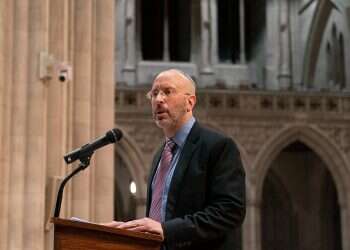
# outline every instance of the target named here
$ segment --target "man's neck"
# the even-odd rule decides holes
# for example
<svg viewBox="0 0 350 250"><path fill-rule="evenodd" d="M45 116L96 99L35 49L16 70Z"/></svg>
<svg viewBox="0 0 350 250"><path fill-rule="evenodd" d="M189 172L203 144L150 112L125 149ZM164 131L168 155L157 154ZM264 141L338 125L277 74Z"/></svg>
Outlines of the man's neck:
<svg viewBox="0 0 350 250"><path fill-rule="evenodd" d="M183 126L193 117L192 114L191 115L186 117L183 121L179 123L175 126L170 128L164 128L163 131L164 135L168 138L171 138L175 136L176 134L181 128Z"/></svg>

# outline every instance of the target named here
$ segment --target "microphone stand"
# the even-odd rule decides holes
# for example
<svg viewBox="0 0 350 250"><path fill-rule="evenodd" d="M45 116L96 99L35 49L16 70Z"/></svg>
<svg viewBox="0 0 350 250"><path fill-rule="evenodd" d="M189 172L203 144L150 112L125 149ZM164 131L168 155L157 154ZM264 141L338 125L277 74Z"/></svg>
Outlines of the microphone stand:
<svg viewBox="0 0 350 250"><path fill-rule="evenodd" d="M79 158L80 162L77 168L73 170L70 174L65 177L61 183L57 194L55 209L54 213L54 217L57 218L59 217L61 206L64 188L67 182L75 175L89 166L91 157L93 153L92 151L88 156L84 156L84 158L82 159L80 159Z"/></svg>

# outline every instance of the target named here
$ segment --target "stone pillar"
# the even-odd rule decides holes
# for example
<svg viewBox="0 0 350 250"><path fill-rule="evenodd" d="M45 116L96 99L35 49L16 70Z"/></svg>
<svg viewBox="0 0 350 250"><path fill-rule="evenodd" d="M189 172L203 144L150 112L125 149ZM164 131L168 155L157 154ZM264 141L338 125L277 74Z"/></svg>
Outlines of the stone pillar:
<svg viewBox="0 0 350 250"><path fill-rule="evenodd" d="M218 52L218 25L217 8L217 4L216 6L217 1L210 1L210 5L211 25L211 38L210 36L211 49L210 54L211 52L212 65L216 65L219 63Z"/></svg>
<svg viewBox="0 0 350 250"><path fill-rule="evenodd" d="M132 85L136 84L136 42L135 36L136 32L136 5L135 0L127 0L125 3L126 12L125 21L125 39L124 43L125 53L125 64L123 68L123 78L128 84Z"/></svg>
<svg viewBox="0 0 350 250"><path fill-rule="evenodd" d="M43 247L44 239L43 220L45 217L45 203L46 197L45 188L46 180L45 176L46 172L46 153L49 149L46 143L46 115L47 87L39 79L38 74L39 70L38 55L47 45L47 8L48 0L40 0L34 1L30 0L28 8L29 14L29 23L27 37L28 35L28 59L24 63L27 68L23 86L27 85L27 103L25 109L26 123L24 131L24 136L26 140L25 162L23 168L25 169L24 174L25 183L24 188L24 221L22 222L24 226L23 231L24 238L23 243L23 250L39 249ZM15 98L12 101L17 102L20 100ZM14 169L15 165L10 167Z"/></svg>
<svg viewBox="0 0 350 250"><path fill-rule="evenodd" d="M0 4L0 222L0 250L52 250L52 232L49 227L45 228L53 203L54 195L49 190L53 180L64 175L72 169L63 163L63 154L72 149L88 142L114 126L114 85L113 81L114 21L114 0L2 0ZM113 219L113 167L113 146L95 154L91 166L72 181L66 189L61 217L68 217L74 215L96 221ZM44 80L40 80L38 72L40 67L39 53L45 51L54 57L53 72ZM73 66L73 79L64 83L57 81L55 64L64 60Z"/></svg>
<svg viewBox="0 0 350 250"><path fill-rule="evenodd" d="M242 244L244 250L261 250L261 215L260 206L253 202L248 200L246 206L246 217L243 226L243 240Z"/></svg>
<svg viewBox="0 0 350 250"><path fill-rule="evenodd" d="M1 159L0 163L1 175L1 191L0 195L1 213L0 222L2 230L1 232L0 249L12 250L17 249L42 249L44 238L43 222L45 210L45 158L44 141L45 87L38 79L38 53L45 42L44 36L45 22L45 1L22 1L18 0L12 1L2 1L2 12L1 17L7 17L1 21L1 29L4 34L1 46L3 68L2 77L2 97L1 114Z"/></svg>
<svg viewBox="0 0 350 250"><path fill-rule="evenodd" d="M51 209L54 204L50 201L55 199L54 189L51 193L50 189L55 188L54 178L59 178L69 173L70 169L64 163L62 156L72 148L72 113L73 109L72 104L72 88L73 82L69 81L63 82L59 81L55 72L51 79L43 83L47 89L45 105L46 105L46 110L45 114L46 118L45 125L46 123L46 151L47 156L46 161L46 187L47 191L46 220L49 220ZM72 51L69 51L70 46L69 35L69 31L73 23L72 21L73 17L71 12L72 6L72 2L68 0L61 1L55 0L50 0L48 3L48 16L50 16L47 37L47 47L42 49L47 51L53 56L56 61L60 62L65 61L70 63ZM69 193L65 192L63 199L63 204L60 216L67 216L66 203L69 197ZM46 242L52 239L47 237Z"/></svg>
<svg viewBox="0 0 350 250"><path fill-rule="evenodd" d="M114 41L113 37L114 33L114 1L75 0L74 3L74 27L80 27L74 29L73 38L74 55L72 59L74 71L74 80L73 98L72 102L74 111L72 125L73 148L78 147L103 134L114 126L114 106L113 55ZM95 153L90 168L85 170L73 180L71 192L72 205L70 209L70 215L78 216L89 219L113 219L113 169L114 167L112 146L100 152Z"/></svg>
<svg viewBox="0 0 350 250"><path fill-rule="evenodd" d="M209 4L208 0L202 0L201 3L201 50L202 60L201 73L207 73L212 72L212 70L210 64L210 49L211 51L210 42L210 25L211 27L209 8Z"/></svg>
<svg viewBox="0 0 350 250"><path fill-rule="evenodd" d="M93 85L95 72L95 62L93 57L96 48L93 39L95 28L94 23L95 17L95 1L75 0L73 9L74 17L73 21L74 25L72 36L73 38L73 48L75 52L72 59L72 65L74 69L73 83L73 101L72 99L73 110L79 110L79 112L73 114L72 129L73 149L88 143L93 136L93 124L90 122L94 119L92 102L95 94ZM78 216L89 220L91 211L89 196L90 198L91 173L92 165L73 179L71 188L71 207L69 212L69 216Z"/></svg>
<svg viewBox="0 0 350 250"><path fill-rule="evenodd" d="M280 42L279 49L280 47L279 58L279 73L278 77L280 89L287 90L292 87L291 84L292 77L291 74L291 53L290 34L289 11L289 3L287 0L278 1L280 5L279 12L279 24L280 28L279 32L280 36Z"/></svg>
<svg viewBox="0 0 350 250"><path fill-rule="evenodd" d="M8 44L10 50L7 55L10 57L6 60L6 64L10 64L6 70L11 70L4 74L9 74L6 80L10 85L10 97L8 101L10 112L6 118L9 120L9 142L8 146L9 160L7 196L8 200L3 202L7 202L8 209L4 219L7 220L7 236L5 240L7 243L7 249L24 249L24 227L25 173L27 143L26 132L26 126L27 122L26 109L28 100L27 96L28 87L27 83L28 71L27 65L28 59L28 36L29 4L27 0L24 1L16 0L9 4L12 12L8 14L9 24L13 26L13 30L7 32L6 36L12 36L13 40L9 39Z"/></svg>
<svg viewBox="0 0 350 250"><path fill-rule="evenodd" d="M210 20L210 5L208 0L201 0L200 5L201 15L201 59L200 80L200 84L204 86L213 85L214 79L214 74L211 63L212 63L211 58L212 43L211 42L212 39L210 31L213 29L213 20Z"/></svg>
<svg viewBox="0 0 350 250"><path fill-rule="evenodd" d="M115 86L113 77L114 61L114 57L112 52L115 44L114 35L114 1L98 1L96 3L96 32L95 36L97 52L95 58L95 93L95 107L94 112L95 136L103 135L108 130L114 127L114 93ZM93 201L92 199L93 208L92 219L99 222L113 220L114 212L114 153L113 146L108 146L95 155L93 170Z"/></svg>
<svg viewBox="0 0 350 250"><path fill-rule="evenodd" d="M10 48L12 41L9 35L12 34L12 20L9 14L13 12L13 3L10 1L0 1L0 226L1 230L0 237L0 250L5 250L9 249L7 240L8 236L8 231L9 225L8 221L9 207L9 188L10 154L10 113L11 113L10 106L11 88L13 84L6 84L7 82L11 82L10 74L8 73L11 68L9 62L11 57Z"/></svg>
<svg viewBox="0 0 350 250"><path fill-rule="evenodd" d="M350 241L348 236L350 232L350 216L349 209L347 206L347 204L340 204L341 223L341 229L342 237L341 235L342 243L342 249L346 250L350 250ZM348 199L347 198L348 202L350 199L350 195L347 195Z"/></svg>
<svg viewBox="0 0 350 250"><path fill-rule="evenodd" d="M279 35L278 19L277 15L279 12L278 4L280 0L266 0L267 7L266 24L266 29L267 39L266 44L269 44L266 47L266 81L265 79L267 90L278 90L278 63L279 65L278 56L277 52L279 47L279 38L278 33Z"/></svg>

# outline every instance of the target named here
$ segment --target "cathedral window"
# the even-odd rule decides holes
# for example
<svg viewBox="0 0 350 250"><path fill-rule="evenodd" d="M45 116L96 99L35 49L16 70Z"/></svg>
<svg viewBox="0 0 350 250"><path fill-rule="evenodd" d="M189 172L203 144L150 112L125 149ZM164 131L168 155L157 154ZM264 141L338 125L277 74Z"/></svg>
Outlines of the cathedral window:
<svg viewBox="0 0 350 250"><path fill-rule="evenodd" d="M191 1L185 0L154 0L151 5L148 1L143 0L141 3L141 47L143 60L170 61L179 61L186 62L190 61L191 49L191 16L192 10L191 5Z"/></svg>
<svg viewBox="0 0 350 250"><path fill-rule="evenodd" d="M218 22L218 53L219 61L222 62L235 63L239 61L240 57L240 18L239 7L240 1L224 0L217 0Z"/></svg>

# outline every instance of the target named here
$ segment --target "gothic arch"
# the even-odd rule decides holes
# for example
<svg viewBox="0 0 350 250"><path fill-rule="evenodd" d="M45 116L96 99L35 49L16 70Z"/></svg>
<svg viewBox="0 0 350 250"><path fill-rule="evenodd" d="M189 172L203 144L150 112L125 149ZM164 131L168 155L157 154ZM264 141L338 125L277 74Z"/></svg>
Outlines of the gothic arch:
<svg viewBox="0 0 350 250"><path fill-rule="evenodd" d="M267 172L273 161L281 151L284 148L293 142L297 140L305 144L313 150L326 164L335 182L337 191L339 195L339 202L341 207L345 208L349 207L349 201L346 190L350 188L348 180L349 178L349 173L347 167L347 161L346 157L338 146L334 143L321 131L315 127L304 125L298 125L285 128L269 140L262 148L258 154L253 165L256 172L255 176L256 190L255 197L259 204L260 203L262 194L262 186Z"/></svg>
<svg viewBox="0 0 350 250"><path fill-rule="evenodd" d="M327 23L329 19L331 11L334 6L330 0L318 0L315 13L313 17L307 42L305 52L304 58L303 77L303 81L306 86L312 86L314 78L314 74L316 69L317 61L322 41L322 37L326 28Z"/></svg>
<svg viewBox="0 0 350 250"><path fill-rule="evenodd" d="M253 165L255 172L253 176L256 178L253 181L255 190L251 190L249 199L260 209L262 197L262 189L265 177L271 164L283 148L297 140L305 144L315 152L326 165L334 180L338 197L339 206L341 211L342 249L346 250L350 250L350 243L346 240L349 232L349 221L350 217L349 212L350 200L347 191L350 187L349 181L349 172L348 168L347 157L342 153L341 149L316 127L304 125L298 125L296 126L290 126L283 129L273 137L262 147L255 160Z"/></svg>
<svg viewBox="0 0 350 250"><path fill-rule="evenodd" d="M143 156L140 149L137 144L133 139L126 131L119 127L119 128L123 133L123 137L120 141L115 148L116 153L118 154L125 164L130 173L138 188L138 192L136 194L136 199L144 199L146 196L146 186L145 179L146 165L143 161Z"/></svg>

